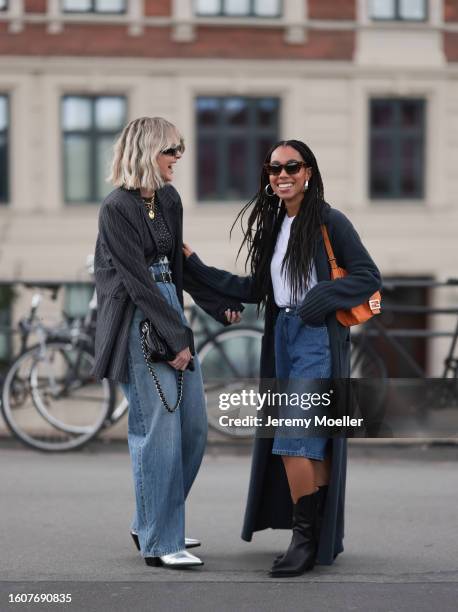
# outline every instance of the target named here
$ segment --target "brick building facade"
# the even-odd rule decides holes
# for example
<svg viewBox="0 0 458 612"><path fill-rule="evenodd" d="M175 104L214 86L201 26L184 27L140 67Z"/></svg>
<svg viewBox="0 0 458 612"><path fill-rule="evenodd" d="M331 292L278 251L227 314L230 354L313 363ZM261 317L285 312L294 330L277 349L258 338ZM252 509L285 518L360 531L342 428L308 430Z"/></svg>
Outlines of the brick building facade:
<svg viewBox="0 0 458 612"><path fill-rule="evenodd" d="M103 184L110 144L123 122L138 115L163 115L177 124L185 135L187 150L177 169L176 185L184 202L186 239L208 260L233 269L238 237L229 242L228 229L253 186L263 149L275 138L299 137L312 146L321 168L328 201L349 214L385 274L442 278L457 275L456 249L458 172L458 0L420 0L416 2L363 0L0 0L0 237L0 279L33 278L84 279L84 259L94 246L98 203L108 187ZM434 298L437 304L450 305L453 295L444 291Z"/></svg>

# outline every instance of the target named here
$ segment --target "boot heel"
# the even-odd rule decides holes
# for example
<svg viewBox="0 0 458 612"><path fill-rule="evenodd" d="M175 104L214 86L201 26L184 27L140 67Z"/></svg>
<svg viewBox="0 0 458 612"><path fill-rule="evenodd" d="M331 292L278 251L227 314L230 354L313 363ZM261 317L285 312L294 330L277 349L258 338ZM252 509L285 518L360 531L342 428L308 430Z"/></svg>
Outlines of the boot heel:
<svg viewBox="0 0 458 612"><path fill-rule="evenodd" d="M294 506L293 511L293 531L290 545L284 556L280 560L275 561L269 575L276 578L297 576L313 569L316 560L317 548L317 529L316 525L317 519L317 492L300 498Z"/></svg>
<svg viewBox="0 0 458 612"><path fill-rule="evenodd" d="M324 511L326 502L326 498L328 490L328 485L324 485L319 487L319 489L316 494L317 495L316 510L317 508L316 523L316 541L318 546L320 539L321 529L323 521L324 515ZM286 553L283 553L274 558L273 567L274 567L282 560Z"/></svg>
<svg viewBox="0 0 458 612"><path fill-rule="evenodd" d="M134 533L135 532L130 532L130 534L138 551L140 551L140 545L139 541L138 534Z"/></svg>

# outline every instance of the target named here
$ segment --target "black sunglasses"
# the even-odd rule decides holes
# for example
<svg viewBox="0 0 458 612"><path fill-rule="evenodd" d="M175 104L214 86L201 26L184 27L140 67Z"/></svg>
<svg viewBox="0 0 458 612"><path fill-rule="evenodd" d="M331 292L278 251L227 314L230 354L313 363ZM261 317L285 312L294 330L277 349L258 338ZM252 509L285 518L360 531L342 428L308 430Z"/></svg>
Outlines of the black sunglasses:
<svg viewBox="0 0 458 612"><path fill-rule="evenodd" d="M183 149L182 145L176 145L176 146L168 148L168 149L161 151L161 154L168 156L172 156L175 157L179 154L183 154Z"/></svg>
<svg viewBox="0 0 458 612"><path fill-rule="evenodd" d="M308 166L305 162L301 161L294 160L289 160L286 164L272 163L274 164L268 163L264 164L264 168L269 175L280 175L284 168L288 175L292 175L296 174L300 171L302 167L306 167Z"/></svg>

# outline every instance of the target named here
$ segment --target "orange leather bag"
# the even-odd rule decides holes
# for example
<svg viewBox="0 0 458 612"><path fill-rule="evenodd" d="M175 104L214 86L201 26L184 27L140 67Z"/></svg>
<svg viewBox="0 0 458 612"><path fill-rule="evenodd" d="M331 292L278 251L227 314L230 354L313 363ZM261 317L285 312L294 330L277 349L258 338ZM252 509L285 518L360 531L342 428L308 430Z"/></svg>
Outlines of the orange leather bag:
<svg viewBox="0 0 458 612"><path fill-rule="evenodd" d="M381 294L377 290L368 301L364 303L347 310L336 310L336 318L342 325L347 327L363 323L375 315L381 313ZM321 229L331 270L331 276L333 280L345 277L348 273L345 269L338 266L334 254L330 241L327 229L325 225L321 225Z"/></svg>

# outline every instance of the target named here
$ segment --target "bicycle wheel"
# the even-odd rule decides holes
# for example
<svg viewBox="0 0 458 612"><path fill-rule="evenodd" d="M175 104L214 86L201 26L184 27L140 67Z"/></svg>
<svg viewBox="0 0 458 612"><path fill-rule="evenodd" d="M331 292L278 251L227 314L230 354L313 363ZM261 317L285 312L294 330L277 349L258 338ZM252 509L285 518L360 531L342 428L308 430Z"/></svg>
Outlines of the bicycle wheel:
<svg viewBox="0 0 458 612"><path fill-rule="evenodd" d="M89 375L94 359L93 355L85 349L66 342L51 342L43 346L33 347L21 355L13 363L6 374L2 395L2 409L5 420L12 433L28 446L48 452L73 450L81 447L96 435L103 425L110 411L113 399L113 384L106 380L100 382Z"/></svg>
<svg viewBox="0 0 458 612"><path fill-rule="evenodd" d="M254 427L246 425L227 424L229 419L256 416L256 407L251 405L235 406L223 411L220 407L220 398L222 393L229 394L239 394L248 387L255 387L259 378L259 370L261 350L262 331L256 328L248 327L239 327L222 331L211 337L198 348L198 355L201 366L206 396L208 421L210 427L230 437L251 437L254 433ZM224 425L220 419L223 415L227 417Z"/></svg>
<svg viewBox="0 0 458 612"><path fill-rule="evenodd" d="M90 433L94 429L92 411L96 414L96 407L103 401L103 409L105 413L105 399L112 407L114 399L114 386L107 381L104 385L95 380L91 373L94 362L93 354L83 345L66 342L62 343L48 342L44 351L40 352L40 358L35 363L31 371L30 379L32 396L35 406L42 416L57 429L72 434L83 434ZM75 412L75 403L65 412L61 403L58 411L56 401L60 401L64 398L72 398L74 402L78 402L78 408ZM101 394L101 390L107 390L106 394Z"/></svg>
<svg viewBox="0 0 458 612"><path fill-rule="evenodd" d="M354 387L359 408L365 424L368 435L373 436L380 434L383 424L383 420L385 413L385 402L387 394L388 384L386 365L373 348L369 345L365 339L354 335L351 339L352 344L351 355L351 378L356 379Z"/></svg>

